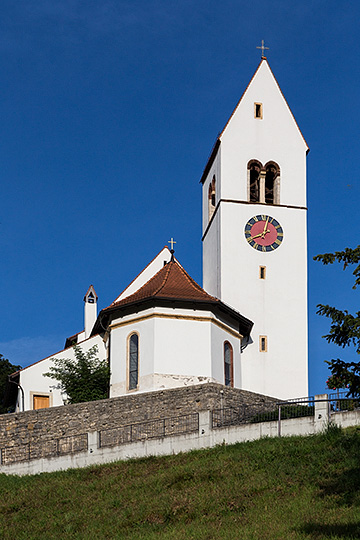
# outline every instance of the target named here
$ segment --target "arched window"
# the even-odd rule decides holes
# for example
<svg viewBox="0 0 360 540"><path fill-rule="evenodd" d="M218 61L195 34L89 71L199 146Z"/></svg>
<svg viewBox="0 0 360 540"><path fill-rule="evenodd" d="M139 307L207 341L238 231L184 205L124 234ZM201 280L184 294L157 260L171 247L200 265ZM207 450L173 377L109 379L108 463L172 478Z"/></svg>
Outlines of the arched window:
<svg viewBox="0 0 360 540"><path fill-rule="evenodd" d="M232 387L234 386L233 377L233 350L231 345L227 340L224 344L224 365L225 381L225 385L228 386Z"/></svg>
<svg viewBox="0 0 360 540"><path fill-rule="evenodd" d="M248 166L249 186L249 202L260 202L260 180L261 164L255 160L249 162Z"/></svg>
<svg viewBox="0 0 360 540"><path fill-rule="evenodd" d="M139 338L138 334L134 333L129 336L128 357L128 390L135 390L138 386L138 378L139 356Z"/></svg>
<svg viewBox="0 0 360 540"><path fill-rule="evenodd" d="M265 203L270 204L274 204L278 203L278 191L279 191L278 187L279 168L277 164L273 162L270 162L265 165Z"/></svg>
<svg viewBox="0 0 360 540"><path fill-rule="evenodd" d="M257 202L265 204L280 204L280 167L274 162L270 161L264 167L258 160L251 160L248 164L248 201L255 203Z"/></svg>
<svg viewBox="0 0 360 540"><path fill-rule="evenodd" d="M208 201L208 210L209 222L212 217L214 213L216 204L216 185L215 174L209 186Z"/></svg>

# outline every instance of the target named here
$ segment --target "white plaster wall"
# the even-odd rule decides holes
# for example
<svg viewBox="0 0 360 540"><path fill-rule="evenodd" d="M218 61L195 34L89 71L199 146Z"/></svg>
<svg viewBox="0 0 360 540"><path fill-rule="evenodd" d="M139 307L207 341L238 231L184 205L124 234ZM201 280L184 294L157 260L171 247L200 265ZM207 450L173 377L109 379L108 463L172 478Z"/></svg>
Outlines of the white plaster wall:
<svg viewBox="0 0 360 540"><path fill-rule="evenodd" d="M255 322L250 336L255 342L246 347L242 355L242 388L267 395L283 398L306 396L308 392L307 371L307 266L306 243L306 210L254 205L244 205L228 204L226 210L222 214L222 265L221 269L222 281L221 299ZM283 243L273 252L262 253L252 248L244 238L244 225L254 215L266 212L280 222L284 231ZM259 352L259 335L268 336L268 352ZM266 280L259 279L259 265L266 266Z"/></svg>
<svg viewBox="0 0 360 540"><path fill-rule="evenodd" d="M203 257L203 279L204 287L208 293L218 298L221 296L221 257L220 244L221 222L221 207L219 207L213 219L210 227L203 241L203 249L202 253Z"/></svg>
<svg viewBox="0 0 360 540"><path fill-rule="evenodd" d="M96 321L97 317L97 303L96 301L93 303L85 302L84 309L84 327L85 339L87 339L90 335Z"/></svg>
<svg viewBox="0 0 360 540"><path fill-rule="evenodd" d="M235 364L239 365L238 355L239 347L238 340L225 330L217 327L213 321L215 317L211 312L184 309L158 308L154 308L113 321L111 336L110 356L111 360L111 375L110 398L132 392L127 390L127 348L128 339L131 333L137 332L139 336L139 383L137 392L142 392L159 389L200 383L205 380L223 382L223 354L221 353L224 341L228 340L233 344ZM235 370L235 375L238 379L241 375Z"/></svg>
<svg viewBox="0 0 360 540"><path fill-rule="evenodd" d="M280 203L286 205L306 206L306 153L307 147L291 113L266 62L264 61L242 99L238 107L221 136L221 198L247 201L247 164L252 159L257 159L264 165L269 161L275 161L280 167L281 174ZM263 106L263 119L254 118L254 102L261 102Z"/></svg>
<svg viewBox="0 0 360 540"><path fill-rule="evenodd" d="M209 190L209 186L215 174L216 185L215 183L215 206L221 198L221 147L217 150L217 155L212 165L204 182L202 187L203 193L202 222L203 226L202 229L204 234L209 222L209 205L208 200Z"/></svg>
<svg viewBox="0 0 360 540"><path fill-rule="evenodd" d="M220 227L220 214L221 210L219 207L213 218L209 229L203 243L203 283L207 283L207 292L216 297L220 297L220 285L221 281L220 268L220 253L219 249ZM214 175L216 179L216 206L221 197L221 146L210 169L206 179L202 187L203 194L202 199L202 209L203 235L209 224L209 205L208 200L209 186Z"/></svg>
<svg viewBox="0 0 360 540"><path fill-rule="evenodd" d="M169 262L171 255L170 250L165 246L160 252L145 268L126 288L116 299L115 301L119 301L129 296L134 293L146 283L164 266L164 261Z"/></svg>
<svg viewBox="0 0 360 540"><path fill-rule="evenodd" d="M77 335L77 344L79 344L86 339L85 335L85 331L82 332Z"/></svg>
<svg viewBox="0 0 360 540"><path fill-rule="evenodd" d="M211 371L210 330L211 324L209 321L187 320L165 319L160 318L155 320L155 372L159 373L179 375L211 377ZM187 316L197 316L212 317L209 312L195 312L188 311Z"/></svg>
<svg viewBox="0 0 360 540"><path fill-rule="evenodd" d="M139 334L139 381L138 390L145 391L152 390L152 376L154 372L154 325L155 319L151 318L139 321L135 321L140 317L145 317L154 313L154 309L149 309L137 314L125 317L119 320L113 321L113 325L126 323L127 324L111 329L110 362L111 374L110 385L110 397L114 397L128 393L134 392L134 390L129 392L127 387L128 338L131 334L135 332Z"/></svg>
<svg viewBox="0 0 360 540"><path fill-rule="evenodd" d="M212 376L218 383L225 384L224 353L224 344L227 340L231 345L233 349L233 359L234 381L234 387L241 388L241 354L240 349L241 339L236 337L215 325L212 325L211 330L211 352L212 372Z"/></svg>
<svg viewBox="0 0 360 540"><path fill-rule="evenodd" d="M48 395L50 398L50 406L58 406L64 404L63 398L59 389L55 388L58 384L56 380L43 376L53 364L54 360L60 358L69 358L74 359L74 352L72 346L40 361L24 369L20 373L20 384L24 391L24 398L25 410L31 410L33 407L31 396L34 394L41 395ZM88 351L94 345L98 345L98 358L102 360L106 358L106 351L104 343L100 336L96 335L79 344L84 352ZM22 411L22 400L21 393L19 390L18 399L18 409Z"/></svg>
<svg viewBox="0 0 360 540"><path fill-rule="evenodd" d="M251 338L255 341L249 344L242 354L240 380L243 389L283 398L308 395L307 346L307 245L306 210L302 208L290 208L282 205L306 207L306 144L268 66L264 60L221 136L221 197L235 202L221 202L219 210L219 223L212 223L203 242L203 286L211 295L216 291L218 297L254 322ZM280 167L280 206L247 203L247 164L252 159L257 159L264 165L269 161L275 161ZM263 253L255 250L245 241L244 230L246 222L256 214L268 214L279 221L284 231L284 239L280 247L273 252ZM265 335L268 339L268 353L259 353L259 335ZM263 103L263 119L254 118L254 102ZM259 280L259 265L266 266L266 280Z"/></svg>

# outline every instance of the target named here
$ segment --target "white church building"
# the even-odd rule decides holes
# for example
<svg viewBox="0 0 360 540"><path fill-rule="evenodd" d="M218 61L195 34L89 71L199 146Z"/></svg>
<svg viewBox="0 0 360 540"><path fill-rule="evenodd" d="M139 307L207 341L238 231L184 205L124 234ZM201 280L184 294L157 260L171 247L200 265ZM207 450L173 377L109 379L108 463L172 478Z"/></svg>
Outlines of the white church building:
<svg viewBox="0 0 360 540"><path fill-rule="evenodd" d="M78 344L85 352L96 344L99 358L109 361L111 373L109 396L114 397L139 392L147 392L211 381L283 399L308 395L307 313L306 155L309 149L265 57L261 58L260 64L222 132L217 139L202 176L203 202L203 288L195 282L176 259L172 250L165 247L114 301L111 305L97 313L97 298L94 287L90 286L85 296L85 330L67 339L63 350L15 373L10 378L19 385L17 411L62 405L67 399L54 380L44 376L56 358L74 358L73 344Z"/></svg>

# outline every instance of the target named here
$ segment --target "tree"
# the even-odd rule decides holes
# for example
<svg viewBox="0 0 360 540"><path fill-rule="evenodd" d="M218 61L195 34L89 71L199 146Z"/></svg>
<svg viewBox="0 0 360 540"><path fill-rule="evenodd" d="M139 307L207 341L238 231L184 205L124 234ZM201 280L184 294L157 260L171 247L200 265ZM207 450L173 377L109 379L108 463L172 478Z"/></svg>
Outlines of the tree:
<svg viewBox="0 0 360 540"><path fill-rule="evenodd" d="M9 375L21 369L21 366L17 365L12 365L8 359L4 358L2 354L0 354L0 414L6 413L10 410L14 408L15 403L11 403L7 406L4 405L5 392Z"/></svg>
<svg viewBox="0 0 360 540"><path fill-rule="evenodd" d="M333 343L343 348L353 345L357 354L360 354L360 310L353 315L346 310L342 311L328 305L319 304L317 307L317 314L331 318L330 334L323 336L329 343ZM344 388L348 388L348 395L355 397L360 396L360 361L356 362L346 362L338 358L326 361L332 374L328 382L329 387ZM342 262L344 271L350 265L356 265L353 274L355 278L353 289L360 285L360 245L353 249L347 248L343 251L314 256L314 260L322 262L324 265L331 264L335 262Z"/></svg>
<svg viewBox="0 0 360 540"><path fill-rule="evenodd" d="M93 401L107 398L109 391L110 369L107 360L100 361L97 357L98 347L95 345L85 353L79 345L73 345L75 359L63 359L61 358L53 360L55 365L49 368L49 372L43 375L59 381L57 387L66 393L69 398L69 403L78 403L88 401Z"/></svg>

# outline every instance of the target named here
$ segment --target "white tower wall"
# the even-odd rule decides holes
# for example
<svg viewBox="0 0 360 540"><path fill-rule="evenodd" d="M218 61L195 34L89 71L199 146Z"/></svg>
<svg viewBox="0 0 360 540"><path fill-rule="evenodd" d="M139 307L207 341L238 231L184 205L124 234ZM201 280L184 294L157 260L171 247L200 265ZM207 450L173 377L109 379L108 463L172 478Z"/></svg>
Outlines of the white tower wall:
<svg viewBox="0 0 360 540"><path fill-rule="evenodd" d="M305 396L308 392L307 351L307 244L306 221L306 158L307 146L288 106L267 63L264 59L220 137L217 161L221 162L221 173L216 181L219 206L209 225L205 216L203 232L203 281L205 289L236 309L254 322L251 339L241 355L241 388L281 398ZM248 172L249 160L258 160L263 166L270 161L277 163L280 169L280 190L278 204L249 203ZM273 251L265 252L258 251L249 245L243 232L247 221L257 215L268 215L277 220L283 228L284 236L281 245ZM262 103L262 118L254 118L254 103ZM212 178L209 173L204 183L203 199L208 200L208 186ZM265 336L267 341L267 352L260 352L259 336ZM266 266L266 279L260 279L259 266Z"/></svg>

